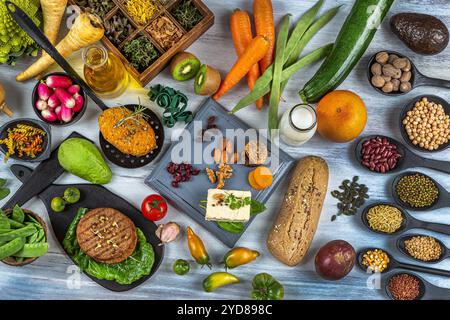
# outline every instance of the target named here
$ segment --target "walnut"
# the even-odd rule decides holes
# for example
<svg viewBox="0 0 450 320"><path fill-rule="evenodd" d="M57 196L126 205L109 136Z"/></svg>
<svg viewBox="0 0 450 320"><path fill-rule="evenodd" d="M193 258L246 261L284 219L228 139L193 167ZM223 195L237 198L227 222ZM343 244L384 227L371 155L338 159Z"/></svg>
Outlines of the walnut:
<svg viewBox="0 0 450 320"><path fill-rule="evenodd" d="M207 176L211 183L214 184L215 184L217 180L216 177L215 171L209 168L206 168L206 170Z"/></svg>

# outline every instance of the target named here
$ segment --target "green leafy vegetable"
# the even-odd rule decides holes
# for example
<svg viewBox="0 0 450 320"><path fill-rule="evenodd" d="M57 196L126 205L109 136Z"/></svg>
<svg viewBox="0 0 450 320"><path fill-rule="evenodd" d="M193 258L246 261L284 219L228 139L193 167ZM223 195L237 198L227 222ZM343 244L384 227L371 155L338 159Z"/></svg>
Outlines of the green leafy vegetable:
<svg viewBox="0 0 450 320"><path fill-rule="evenodd" d="M80 208L76 216L70 225L63 241L63 247L72 259L80 268L84 272L98 279L113 280L120 284L130 284L136 281L142 277L150 274L154 261L154 252L152 246L148 243L144 234L140 229L136 228L138 241L136 248L132 255L126 260L116 264L107 265L97 262L82 252L78 244L76 236L76 229L79 222L89 209L84 208Z"/></svg>
<svg viewBox="0 0 450 320"><path fill-rule="evenodd" d="M242 233L245 229L245 224L241 222L234 222L218 221L217 224L220 228L226 231L234 234L238 234ZM263 204L253 199L249 201L251 206L250 213L251 216L255 216L265 211L267 207Z"/></svg>
<svg viewBox="0 0 450 320"><path fill-rule="evenodd" d="M144 71L158 58L160 54L148 38L144 34L136 39L126 42L124 47L123 52L125 56L133 67L140 72Z"/></svg>

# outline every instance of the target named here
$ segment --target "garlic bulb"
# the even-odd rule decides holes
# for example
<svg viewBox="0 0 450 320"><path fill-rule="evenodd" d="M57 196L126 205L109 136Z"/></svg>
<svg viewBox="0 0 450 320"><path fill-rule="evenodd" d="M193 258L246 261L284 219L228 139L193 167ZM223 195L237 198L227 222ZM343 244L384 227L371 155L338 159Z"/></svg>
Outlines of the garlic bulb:
<svg viewBox="0 0 450 320"><path fill-rule="evenodd" d="M159 225L156 231L156 235L161 241L161 245L174 241L178 236L181 230L179 225L177 223L173 222L167 222L169 223Z"/></svg>

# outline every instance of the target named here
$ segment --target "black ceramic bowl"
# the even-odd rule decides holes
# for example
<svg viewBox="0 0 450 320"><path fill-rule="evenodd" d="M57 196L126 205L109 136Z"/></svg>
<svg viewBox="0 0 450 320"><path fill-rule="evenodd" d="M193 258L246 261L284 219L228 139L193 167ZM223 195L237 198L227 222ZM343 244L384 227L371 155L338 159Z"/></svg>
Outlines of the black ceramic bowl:
<svg viewBox="0 0 450 320"><path fill-rule="evenodd" d="M10 156L10 158L21 161L32 162L39 162L45 160L49 158L51 153L51 130L50 126L46 123L35 119L24 118L10 121L4 124L0 129L0 139L3 139L7 137L7 130L11 128L15 128L19 124L31 125L32 126L40 129L46 132L43 143L43 150L37 157L33 158L27 156L19 157L15 154ZM0 144L0 151L6 155L7 148L4 144Z"/></svg>
<svg viewBox="0 0 450 320"><path fill-rule="evenodd" d="M425 282L422 278L415 274L408 272L403 271L401 272L397 272L388 276L386 280L385 287L385 291L390 300L396 300L389 287L390 281L391 281L393 277L404 274L411 276L418 280L419 284L419 293L415 300L421 300L424 296L426 292L426 287Z"/></svg>
<svg viewBox="0 0 450 320"><path fill-rule="evenodd" d="M48 77L52 75L60 75L68 77L72 80L73 84L78 84L76 80L68 74L63 72L53 72L55 73L50 73L42 77L36 84L33 90L32 97L32 107L34 111L39 118L41 120L51 125L56 126L64 127L65 126L69 126L77 122L81 119L85 112L87 107L87 95L81 87L79 94L83 96L84 102L83 108L79 112L75 113L71 121L67 123L57 120L54 122L49 122L42 116L40 111L35 107L36 103L39 99L37 89L40 82L44 80Z"/></svg>
<svg viewBox="0 0 450 320"><path fill-rule="evenodd" d="M413 109L416 103L422 100L422 98L427 98L428 100L442 105L444 109L446 114L449 115L450 113L450 104L444 99L440 97L432 95L421 95L423 96L418 96L413 99L405 106L400 114L399 120L400 128L401 133L404 140L410 147L422 152L426 152L430 153L442 151L450 147L450 141L445 144L441 145L437 150L429 150L422 148L418 145L414 145L410 139L405 129L403 124L403 120L405 119L408 112Z"/></svg>

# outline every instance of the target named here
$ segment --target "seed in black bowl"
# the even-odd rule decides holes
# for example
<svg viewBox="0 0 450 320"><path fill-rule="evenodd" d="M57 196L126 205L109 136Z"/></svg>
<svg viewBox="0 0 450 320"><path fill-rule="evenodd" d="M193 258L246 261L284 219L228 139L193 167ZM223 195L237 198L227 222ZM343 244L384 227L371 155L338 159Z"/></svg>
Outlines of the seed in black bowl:
<svg viewBox="0 0 450 320"><path fill-rule="evenodd" d="M439 194L439 189L431 179L421 174L416 174L406 175L401 178L398 183L396 187L396 192L400 200L414 208L420 208L427 207L433 205L438 198Z"/></svg>

